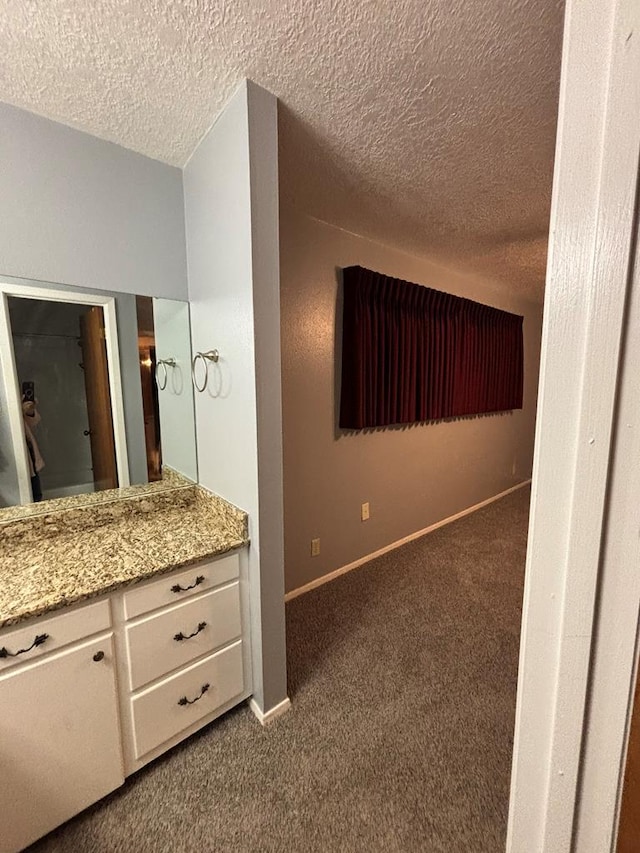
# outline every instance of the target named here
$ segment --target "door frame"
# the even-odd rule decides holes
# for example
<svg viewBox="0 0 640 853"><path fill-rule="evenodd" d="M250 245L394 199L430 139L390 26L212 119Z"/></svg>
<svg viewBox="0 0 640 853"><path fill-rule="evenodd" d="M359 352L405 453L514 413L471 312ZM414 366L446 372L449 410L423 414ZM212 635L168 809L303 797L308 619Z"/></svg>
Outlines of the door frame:
<svg viewBox="0 0 640 853"><path fill-rule="evenodd" d="M601 637L609 656L624 650L627 672L619 675L618 690L604 697L602 683L592 679L599 625L602 582L607 570L606 528L618 485L611 478L624 338L632 286L640 147L640 4L635 0L567 0L545 300L539 399L524 599L507 848L508 853L605 852L590 828L580 824L582 803L599 802L598 821L614 844L622 766L619 754L605 785L602 775L586 773L593 703L607 701L609 712L600 722L619 747L623 740L631 693L629 660L635 660L636 624L627 619L613 636Z"/></svg>
<svg viewBox="0 0 640 853"><path fill-rule="evenodd" d="M638 534L640 483L640 384L637 373L640 362L640 243L636 242L636 247L617 402L617 414L610 473L608 509L605 525L597 604L597 614L591 660L586 729L582 752L581 789L576 817L575 836L576 850L586 853L608 853L616 848L630 729L634 713L640 713L634 705L638 652L637 635L640 610L640 538ZM633 720L636 728L640 720Z"/></svg>
<svg viewBox="0 0 640 853"><path fill-rule="evenodd" d="M6 390L8 412L13 452L16 464L20 500L22 505L32 503L28 456L21 410L21 397L12 341L12 335L8 307L8 297L96 306L103 308L107 357L118 483L120 488L130 485L121 371L120 365L115 298L88 292L58 290L51 288L17 284L0 279L0 360L2 375Z"/></svg>

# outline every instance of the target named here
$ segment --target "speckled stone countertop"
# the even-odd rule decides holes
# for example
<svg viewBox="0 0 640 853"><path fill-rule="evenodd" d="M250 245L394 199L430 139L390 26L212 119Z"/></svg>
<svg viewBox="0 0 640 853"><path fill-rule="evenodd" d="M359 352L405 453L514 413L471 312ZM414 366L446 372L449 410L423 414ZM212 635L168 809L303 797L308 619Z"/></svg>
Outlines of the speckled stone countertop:
<svg viewBox="0 0 640 853"><path fill-rule="evenodd" d="M195 484L164 492L131 496L122 500L46 513L34 518L19 522L8 520L0 524L0 628L130 585L155 575L242 547L248 543L247 514Z"/></svg>
<svg viewBox="0 0 640 853"><path fill-rule="evenodd" d="M19 521L60 511L67 513L72 509L83 509L107 503L121 502L126 498L133 498L152 497L158 494L195 485L192 481L165 465L162 471L162 479L150 483L75 495L69 497L46 500L41 502L0 508L0 526L6 522Z"/></svg>

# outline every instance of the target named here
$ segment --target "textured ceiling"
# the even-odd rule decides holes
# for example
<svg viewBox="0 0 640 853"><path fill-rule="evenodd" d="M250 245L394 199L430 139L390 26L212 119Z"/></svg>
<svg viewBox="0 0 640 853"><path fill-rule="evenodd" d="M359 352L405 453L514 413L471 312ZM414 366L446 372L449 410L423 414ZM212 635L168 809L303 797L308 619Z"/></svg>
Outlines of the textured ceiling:
<svg viewBox="0 0 640 853"><path fill-rule="evenodd" d="M510 289L537 298L542 294L551 186L561 45L562 3L557 0L203 0L48 0L17 0L0 6L0 99L173 164L182 165L244 75L280 96L282 202L343 228L410 251L491 276Z"/></svg>

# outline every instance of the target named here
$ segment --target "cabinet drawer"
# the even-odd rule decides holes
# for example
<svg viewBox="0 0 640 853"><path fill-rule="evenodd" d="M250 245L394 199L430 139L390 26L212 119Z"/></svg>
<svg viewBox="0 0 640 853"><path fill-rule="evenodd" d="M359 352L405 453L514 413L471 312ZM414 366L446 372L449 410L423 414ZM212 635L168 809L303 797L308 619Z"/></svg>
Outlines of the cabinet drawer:
<svg viewBox="0 0 640 853"><path fill-rule="evenodd" d="M136 622L128 624L126 629L130 687L133 690L239 637L241 632L239 585L237 581L231 584L163 610Z"/></svg>
<svg viewBox="0 0 640 853"><path fill-rule="evenodd" d="M110 609L108 600L101 600L88 605L64 611L48 618L39 618L27 621L22 625L0 631L0 672L14 665L27 662L63 646L109 628L111 624Z"/></svg>
<svg viewBox="0 0 640 853"><path fill-rule="evenodd" d="M140 758L172 737L225 704L243 692L242 642L238 641L232 645L187 668L131 698L135 757Z"/></svg>
<svg viewBox="0 0 640 853"><path fill-rule="evenodd" d="M125 619L130 619L166 605L173 604L192 595L239 577L239 556L233 553L212 561L197 564L179 572L171 572L136 586L124 594Z"/></svg>

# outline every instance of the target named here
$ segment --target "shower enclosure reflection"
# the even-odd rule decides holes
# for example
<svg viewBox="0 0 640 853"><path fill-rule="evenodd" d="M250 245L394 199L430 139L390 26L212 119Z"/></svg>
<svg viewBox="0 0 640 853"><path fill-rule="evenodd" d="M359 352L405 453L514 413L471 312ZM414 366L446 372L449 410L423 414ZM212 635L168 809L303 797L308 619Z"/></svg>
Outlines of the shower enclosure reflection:
<svg viewBox="0 0 640 853"><path fill-rule="evenodd" d="M27 286L0 281L0 354L2 362L0 389L0 506L23 504L162 480L169 469L197 481L193 399L189 370L191 349L188 304L128 294L88 292L48 285Z"/></svg>
<svg viewBox="0 0 640 853"><path fill-rule="evenodd" d="M102 307L13 297L9 295L8 304L16 371L19 385L33 501L118 487L118 481L103 311Z"/></svg>

